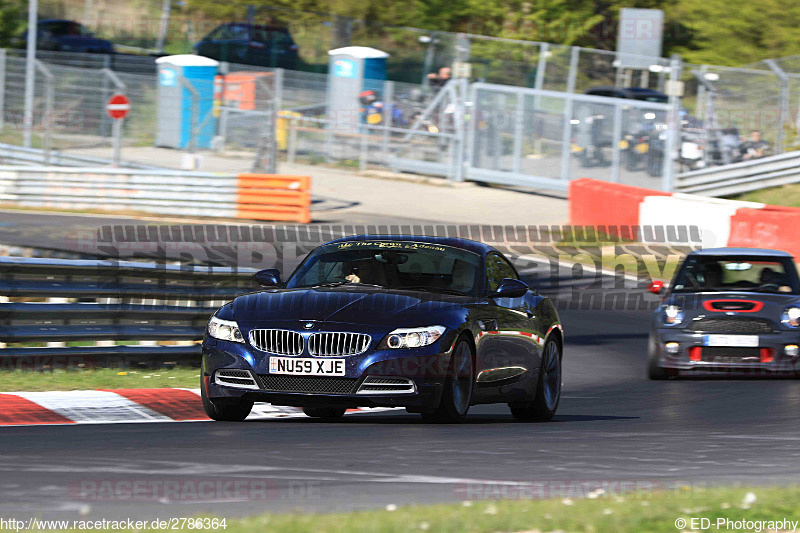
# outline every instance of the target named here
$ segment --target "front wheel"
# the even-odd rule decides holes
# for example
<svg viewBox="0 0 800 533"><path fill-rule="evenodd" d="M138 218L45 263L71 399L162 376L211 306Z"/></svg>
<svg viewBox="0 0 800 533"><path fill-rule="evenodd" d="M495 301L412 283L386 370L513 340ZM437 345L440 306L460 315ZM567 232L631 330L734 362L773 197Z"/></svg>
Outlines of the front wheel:
<svg viewBox="0 0 800 533"><path fill-rule="evenodd" d="M345 414L346 410L345 408L317 408L307 407L303 408L303 412L308 416L313 418L328 419L334 419L341 418Z"/></svg>
<svg viewBox="0 0 800 533"><path fill-rule="evenodd" d="M522 403L509 404L512 415L515 419L522 421L548 421L552 419L557 409L560 398L562 378L561 359L561 349L558 342L552 339L547 341L542 353L542 359L537 388L533 401Z"/></svg>
<svg viewBox="0 0 800 533"><path fill-rule="evenodd" d="M474 380L473 363L474 354L471 343L463 337L457 341L453 351L440 403L436 410L422 413L423 419L428 422L443 423L454 423L462 421L466 416L471 404L473 384Z"/></svg>
<svg viewBox="0 0 800 533"><path fill-rule="evenodd" d="M250 413L255 402L240 399L230 398L210 399L207 394L203 372L201 372L201 397L203 406L207 416L213 420L218 421L244 421Z"/></svg>
<svg viewBox="0 0 800 533"><path fill-rule="evenodd" d="M648 350L647 371L648 378L651 380L664 380L669 378L669 374L666 369L660 365L660 358L655 341L651 338L649 342Z"/></svg>

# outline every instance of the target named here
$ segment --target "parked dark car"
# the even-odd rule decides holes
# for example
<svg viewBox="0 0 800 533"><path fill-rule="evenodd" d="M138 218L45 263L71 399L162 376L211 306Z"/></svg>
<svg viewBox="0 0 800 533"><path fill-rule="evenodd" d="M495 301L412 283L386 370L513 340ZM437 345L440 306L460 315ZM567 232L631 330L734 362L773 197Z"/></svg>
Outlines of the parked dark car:
<svg viewBox="0 0 800 533"><path fill-rule="evenodd" d="M800 282L793 258L787 253L773 250L740 248L721 248L694 251L688 255L668 288L661 287L659 282L654 282L649 289L653 292L666 294L652 318L649 341L648 372L649 379L663 379L681 374L713 373L799 376L800 369Z"/></svg>
<svg viewBox="0 0 800 533"><path fill-rule="evenodd" d="M255 25L237 22L229 22L217 27L194 46L196 53L216 60L257 66L296 69L298 61L298 47L286 28L267 25Z"/></svg>
<svg viewBox="0 0 800 533"><path fill-rule="evenodd" d="M550 420L558 407L562 377L563 331L555 305L522 282L512 264L495 248L473 241L453 238L361 235L332 241L312 251L284 283L276 270L265 270L254 275L264 290L240 296L220 308L211 319L203 343L201 394L206 413L214 420L244 420L255 402L303 407L307 416L336 419L355 407L403 407L431 421L461 421L472 404L507 403L513 416L520 420Z"/></svg>
<svg viewBox="0 0 800 533"><path fill-rule="evenodd" d="M37 44L37 49L41 50L67 52L114 54L113 44L109 41L95 37L87 28L75 21L59 19L46 19L38 21ZM27 47L27 31L18 38L17 46L22 47Z"/></svg>

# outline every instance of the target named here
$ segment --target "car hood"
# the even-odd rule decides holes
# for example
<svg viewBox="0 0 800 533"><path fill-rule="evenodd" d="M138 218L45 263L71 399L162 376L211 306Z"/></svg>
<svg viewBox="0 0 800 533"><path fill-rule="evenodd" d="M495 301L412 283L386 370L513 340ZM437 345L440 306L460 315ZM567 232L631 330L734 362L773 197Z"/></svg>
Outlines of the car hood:
<svg viewBox="0 0 800 533"><path fill-rule="evenodd" d="M473 300L468 297L418 291L408 291L377 288L365 288L338 287L334 288L280 289L248 294L236 298L233 303L233 315L238 324L248 329L269 322L294 322L305 321L351 323L367 325L394 325L401 321L412 319L417 314L429 315L438 311L464 305Z"/></svg>

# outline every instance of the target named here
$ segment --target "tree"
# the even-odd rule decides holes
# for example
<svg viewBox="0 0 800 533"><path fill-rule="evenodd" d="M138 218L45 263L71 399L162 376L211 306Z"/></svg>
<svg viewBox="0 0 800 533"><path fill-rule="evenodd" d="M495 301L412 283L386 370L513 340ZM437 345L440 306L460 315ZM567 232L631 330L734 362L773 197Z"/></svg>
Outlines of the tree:
<svg viewBox="0 0 800 533"><path fill-rule="evenodd" d="M11 45L13 40L20 35L24 27L24 19L27 3L22 0L0 0L0 47L7 47Z"/></svg>

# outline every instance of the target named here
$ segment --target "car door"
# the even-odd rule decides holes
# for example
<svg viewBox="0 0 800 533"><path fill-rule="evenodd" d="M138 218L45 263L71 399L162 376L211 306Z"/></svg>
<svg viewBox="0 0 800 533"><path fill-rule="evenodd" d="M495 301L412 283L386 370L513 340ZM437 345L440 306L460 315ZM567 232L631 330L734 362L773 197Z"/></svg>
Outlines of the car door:
<svg viewBox="0 0 800 533"><path fill-rule="evenodd" d="M500 253L492 252L487 254L485 263L487 295L486 306L479 314L478 324L480 331L476 344L477 354L477 366L476 383L481 401L491 401L494 396L501 395L505 398L514 389L513 384L518 382L525 376L538 370L540 358L539 332L536 323L536 302L538 297L529 291L526 295L516 298L490 298L504 278L519 279L517 272L511 264Z"/></svg>

